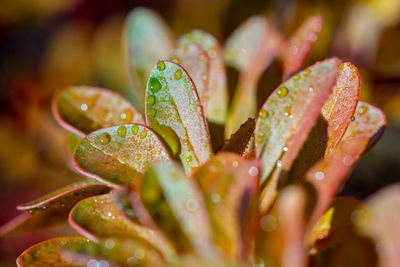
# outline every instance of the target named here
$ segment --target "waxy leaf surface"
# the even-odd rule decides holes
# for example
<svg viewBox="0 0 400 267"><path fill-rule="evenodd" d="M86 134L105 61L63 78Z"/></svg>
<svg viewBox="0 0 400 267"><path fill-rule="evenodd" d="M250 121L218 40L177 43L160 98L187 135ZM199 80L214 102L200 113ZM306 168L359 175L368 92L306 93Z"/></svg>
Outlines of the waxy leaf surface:
<svg viewBox="0 0 400 267"><path fill-rule="evenodd" d="M317 220L326 210L353 168L354 164L364 152L373 146L382 134L386 123L385 116L382 111L375 107L366 103L360 101L355 112L354 121L351 122L344 136L336 148L328 157L317 162L306 174L306 181L310 183L315 187L318 196L317 203L312 216L312 221Z"/></svg>
<svg viewBox="0 0 400 267"><path fill-rule="evenodd" d="M170 161L169 163L162 163L149 168L144 177L140 193L141 198L147 210L153 219L169 238L174 241L178 250L190 251L191 247L200 254L206 255L212 253L211 236L211 229L209 220L202 195L194 180L188 178L180 167Z"/></svg>
<svg viewBox="0 0 400 267"><path fill-rule="evenodd" d="M233 152L242 155L245 151L249 144L251 139L251 137L253 137L255 126L255 119L249 118L246 122L242 124L238 130L233 134L231 136L225 143L220 152Z"/></svg>
<svg viewBox="0 0 400 267"><path fill-rule="evenodd" d="M234 153L225 153L218 154L196 171L194 176L204 194L213 229L213 237L215 242L230 259L245 262L250 260L254 252L255 236L256 232L258 197L257 199L260 171L260 160L247 160Z"/></svg>
<svg viewBox="0 0 400 267"><path fill-rule="evenodd" d="M299 27L290 39L286 49L283 52L283 69L284 67L283 74L284 79L286 79L291 75L299 70L311 49L317 38L323 26L324 21L322 15L315 15L311 17Z"/></svg>
<svg viewBox="0 0 400 267"><path fill-rule="evenodd" d="M77 169L84 174L94 178L112 186L117 186L123 184L131 185L133 183L140 182L141 177L140 173L143 173L150 164L160 161L171 160L168 152L159 138L153 131L143 125L135 124L124 124L99 130L91 133L83 140L76 149L74 156L74 164Z"/></svg>
<svg viewBox="0 0 400 267"><path fill-rule="evenodd" d="M185 45L195 43L199 45L204 49L205 49L209 58L209 69L210 67L207 89L208 87L208 92L206 100L206 109L205 107L206 118L211 122L219 124L224 124L226 119L228 103L227 80L222 47L216 38L210 34L201 30L194 30L182 36L178 41L179 45Z"/></svg>
<svg viewBox="0 0 400 267"><path fill-rule="evenodd" d="M203 110L206 110L208 95L208 83L210 71L210 62L209 57L206 50L199 45L195 43L184 45L179 46L173 53L173 60L177 61L187 72L194 83L202 105L203 105Z"/></svg>
<svg viewBox="0 0 400 267"><path fill-rule="evenodd" d="M110 188L96 181L83 181L85 182L76 183L65 187L28 203L18 206L17 209L25 211L24 212L0 228L0 236L19 234L23 232L29 232L59 224L66 221L69 212L73 207L77 203L83 199L92 196L107 193Z"/></svg>
<svg viewBox="0 0 400 267"><path fill-rule="evenodd" d="M228 137L238 129L240 125L250 117L256 116L256 94L258 81L268 65L272 62L278 51L281 38L275 29L267 22L265 18L258 16L254 16L245 21L228 39L225 46L225 59L228 66L235 67L240 73L238 84L234 94L226 124L225 132L225 136Z"/></svg>
<svg viewBox="0 0 400 267"><path fill-rule="evenodd" d="M117 206L114 193L112 194L108 194L85 199L78 203L71 211L69 217L69 222L72 227L85 237L97 242L102 239L112 238L129 239L140 239L146 241L161 252L166 259L171 259L175 254L174 250L165 238L161 234L143 226L126 216Z"/></svg>
<svg viewBox="0 0 400 267"><path fill-rule="evenodd" d="M187 73L183 68L176 64L168 61L160 61L153 69L148 82L146 94L146 119L147 125L153 129L165 142L168 146L173 156L181 160L187 174L189 174L200 165L206 162L213 155L208 129L201 104L195 86Z"/></svg>
<svg viewBox="0 0 400 267"><path fill-rule="evenodd" d="M133 265L150 267L151 266L159 266L163 263L162 256L147 243L139 240L132 240L108 239L99 243L95 243L83 237L77 236L72 236L68 237L61 237L48 240L35 245L27 250L17 258L17 263L19 267L37 266L45 267L56 266L70 267L107 266L113 267L122 266Z"/></svg>
<svg viewBox="0 0 400 267"><path fill-rule="evenodd" d="M133 88L139 103L143 103L145 94L144 94L148 77L153 67L158 62L156 61L169 58L174 46L174 38L169 27L159 15L153 11L142 7L133 10L127 17L125 24L123 39L125 50L127 70L132 83Z"/></svg>
<svg viewBox="0 0 400 267"><path fill-rule="evenodd" d="M82 137L91 132L98 129L124 123L143 123L144 121L141 114L137 111L133 105L120 95L114 92L100 88L85 86L75 86L63 90L54 97L52 107L54 115L60 124L66 129Z"/></svg>

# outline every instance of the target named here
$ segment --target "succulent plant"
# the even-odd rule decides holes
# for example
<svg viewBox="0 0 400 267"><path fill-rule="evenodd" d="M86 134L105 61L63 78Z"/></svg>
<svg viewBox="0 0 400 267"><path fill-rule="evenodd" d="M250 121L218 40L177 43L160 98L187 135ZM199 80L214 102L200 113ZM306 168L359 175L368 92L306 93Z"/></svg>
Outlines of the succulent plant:
<svg viewBox="0 0 400 267"><path fill-rule="evenodd" d="M170 30L158 15L149 10L141 8L133 11L127 18L124 35L128 71L137 100L146 104L136 107L117 93L96 87L78 86L64 89L53 98L53 112L59 123L74 135L70 141L74 169L88 178L18 207L23 213L0 229L3 236L50 226L67 220L81 236L60 237L40 243L26 250L17 260L18 266L309 266L348 266L352 261L364 266L398 266L399 256L395 249L399 247L398 216L400 188L396 185L373 196L364 203L351 198L336 197L355 163L380 137L385 126L385 115L377 108L358 100L361 79L356 66L336 58L326 59L298 72L323 24L321 16L313 16L288 40L263 17L257 16L249 19L233 33L223 50L216 38L205 32L196 30L184 35L175 44ZM281 59L283 83L270 95L256 116L256 92L258 80L268 65L277 57ZM229 110L225 63L240 70L238 86ZM209 122L225 126L227 139L222 147L216 147L209 133Z"/></svg>

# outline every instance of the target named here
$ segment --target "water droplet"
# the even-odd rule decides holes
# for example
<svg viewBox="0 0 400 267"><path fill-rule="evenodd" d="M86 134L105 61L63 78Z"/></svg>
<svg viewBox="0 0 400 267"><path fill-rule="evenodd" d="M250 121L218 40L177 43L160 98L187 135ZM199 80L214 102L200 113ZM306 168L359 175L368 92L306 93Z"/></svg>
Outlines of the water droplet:
<svg viewBox="0 0 400 267"><path fill-rule="evenodd" d="M107 239L104 243L104 244L107 249L111 249L114 248L115 244L115 241L112 239Z"/></svg>
<svg viewBox="0 0 400 267"><path fill-rule="evenodd" d="M300 74L296 74L294 78L294 80L300 80L301 79L301 75Z"/></svg>
<svg viewBox="0 0 400 267"><path fill-rule="evenodd" d="M257 176L259 173L259 171L257 167L254 166L250 167L250 168L248 172L250 176Z"/></svg>
<svg viewBox="0 0 400 267"><path fill-rule="evenodd" d="M180 80L182 76L182 70L181 69L177 69L174 74L174 76L176 80Z"/></svg>
<svg viewBox="0 0 400 267"><path fill-rule="evenodd" d="M189 155L185 158L185 162L188 163L190 163L192 161L192 157L193 156Z"/></svg>
<svg viewBox="0 0 400 267"><path fill-rule="evenodd" d="M283 151L287 152L289 150L287 149L289 148L285 147L284 146Z"/></svg>
<svg viewBox="0 0 400 267"><path fill-rule="evenodd" d="M306 69L304 72L304 76L307 77L310 75L311 71L310 69Z"/></svg>
<svg viewBox="0 0 400 267"><path fill-rule="evenodd" d="M270 232L275 230L277 226L277 221L275 217L271 215L265 215L261 218L260 223L260 228L267 232Z"/></svg>
<svg viewBox="0 0 400 267"><path fill-rule="evenodd" d="M277 92L277 95L281 98L285 97L288 93L288 88L284 86L282 87L280 87Z"/></svg>
<svg viewBox="0 0 400 267"><path fill-rule="evenodd" d="M153 95L149 95L146 100L147 105L151 106L155 104L155 97Z"/></svg>
<svg viewBox="0 0 400 267"><path fill-rule="evenodd" d="M359 226L365 226L367 224L368 218L367 213L365 211L358 209L357 209L353 211L351 215L351 220L354 225Z"/></svg>
<svg viewBox="0 0 400 267"><path fill-rule="evenodd" d="M88 109L88 108L87 104L81 104L80 109L83 111L87 111Z"/></svg>
<svg viewBox="0 0 400 267"><path fill-rule="evenodd" d="M180 64L180 58L176 57L175 57L171 59L171 61L177 64Z"/></svg>
<svg viewBox="0 0 400 267"><path fill-rule="evenodd" d="M312 87L311 88L310 86L309 91L311 94L314 90L314 88Z"/></svg>
<svg viewBox="0 0 400 267"><path fill-rule="evenodd" d="M361 115L365 114L368 110L368 107L366 106L361 106L358 111L359 114Z"/></svg>
<svg viewBox="0 0 400 267"><path fill-rule="evenodd" d="M269 114L268 113L266 110L261 110L260 115L259 115L261 119L263 119L267 118Z"/></svg>
<svg viewBox="0 0 400 267"><path fill-rule="evenodd" d="M108 216L111 217L112 215L112 213L110 212L108 212Z"/></svg>
<svg viewBox="0 0 400 267"><path fill-rule="evenodd" d="M354 160L352 156L348 155L344 157L343 160L343 164L347 166L351 166L354 162Z"/></svg>
<svg viewBox="0 0 400 267"><path fill-rule="evenodd" d="M157 78L151 77L150 76L149 83L148 85L150 90L155 93L159 91L161 88L162 87L161 84Z"/></svg>
<svg viewBox="0 0 400 267"><path fill-rule="evenodd" d="M235 160L235 161L232 162L232 166L236 168L237 166L238 168L239 162Z"/></svg>
<svg viewBox="0 0 400 267"><path fill-rule="evenodd" d="M214 203L218 203L221 199L220 195L216 193L214 193L211 195L211 199Z"/></svg>
<svg viewBox="0 0 400 267"><path fill-rule="evenodd" d="M117 135L123 138L126 136L126 127L122 125L119 127L118 127L117 131Z"/></svg>
<svg viewBox="0 0 400 267"><path fill-rule="evenodd" d="M262 136L257 136L257 143L262 143L264 139L264 137Z"/></svg>
<svg viewBox="0 0 400 267"><path fill-rule="evenodd" d="M321 180L324 179L325 175L322 171L319 171L314 174L316 175L314 175L317 180Z"/></svg>
<svg viewBox="0 0 400 267"><path fill-rule="evenodd" d="M353 115L351 118L351 121L354 121L355 119L355 117Z"/></svg>
<svg viewBox="0 0 400 267"><path fill-rule="evenodd" d="M161 61L157 63L157 69L161 71L163 71L165 68L165 63L162 61Z"/></svg>
<svg viewBox="0 0 400 267"><path fill-rule="evenodd" d="M291 114L291 108L292 107L288 106L286 108L285 106L284 113L285 116L290 116Z"/></svg>
<svg viewBox="0 0 400 267"><path fill-rule="evenodd" d="M344 63L341 63L339 67L339 70L343 70L344 68Z"/></svg>
<svg viewBox="0 0 400 267"><path fill-rule="evenodd" d="M140 135L140 138L144 139L147 135L147 130L145 129L143 129Z"/></svg>
<svg viewBox="0 0 400 267"><path fill-rule="evenodd" d="M124 110L120 115L120 118L125 122L131 122L133 117L133 114L131 110L129 109Z"/></svg>
<svg viewBox="0 0 400 267"><path fill-rule="evenodd" d="M135 136L138 132L139 128L137 125L133 125L131 129L132 132Z"/></svg>
<svg viewBox="0 0 400 267"><path fill-rule="evenodd" d="M197 210L198 206L198 204L197 200L196 200L192 198L190 199L188 199L185 203L185 207L189 212L193 212Z"/></svg>
<svg viewBox="0 0 400 267"><path fill-rule="evenodd" d="M277 167L281 167L282 165L282 164L281 160L277 160Z"/></svg>
<svg viewBox="0 0 400 267"><path fill-rule="evenodd" d="M102 145L106 145L111 141L111 137L109 133L106 132L102 133L99 137L99 141Z"/></svg>
<svg viewBox="0 0 400 267"><path fill-rule="evenodd" d="M148 114L152 117L154 117L156 114L156 110L152 108L149 108L148 110Z"/></svg>

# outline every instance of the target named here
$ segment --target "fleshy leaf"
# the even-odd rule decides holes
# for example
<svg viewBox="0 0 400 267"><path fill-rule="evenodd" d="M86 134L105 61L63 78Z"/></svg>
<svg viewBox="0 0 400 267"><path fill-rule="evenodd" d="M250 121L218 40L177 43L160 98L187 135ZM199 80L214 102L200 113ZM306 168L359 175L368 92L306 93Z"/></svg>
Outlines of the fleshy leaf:
<svg viewBox="0 0 400 267"><path fill-rule="evenodd" d="M210 61L208 56L206 50L196 43L189 44L180 46L174 51L172 60L176 61L186 70L190 77L193 81L195 85L202 105L204 110L206 110L208 95L208 86L210 70Z"/></svg>
<svg viewBox="0 0 400 267"><path fill-rule="evenodd" d="M327 157L338 145L350 123L357 106L360 88L360 78L357 68L349 62L340 64L336 82L329 100L325 103L321 111L321 116L309 135L304 145L291 169L289 177L290 181L297 181L302 178L309 169L318 161L323 157Z"/></svg>
<svg viewBox="0 0 400 267"><path fill-rule="evenodd" d="M125 124L102 129L91 133L84 139L75 150L74 159L74 165L80 172L88 176L115 187L122 184L129 184L140 182L141 177L140 173L143 173L150 164L160 161L171 160L168 152L159 138L153 131L143 125L135 124Z"/></svg>
<svg viewBox="0 0 400 267"><path fill-rule="evenodd" d="M219 153L200 168L194 175L204 193L206 203L213 228L213 237L215 242L222 250L225 254L233 260L246 262L250 260L254 252L256 229L258 214L258 190L260 170L260 164L259 160L246 160L234 153Z"/></svg>
<svg viewBox="0 0 400 267"><path fill-rule="evenodd" d="M207 103L205 111L207 119L211 122L219 124L224 124L226 119L228 101L227 84L227 80L222 47L216 38L210 34L201 30L194 30L182 36L178 41L179 45L184 45L192 43L195 43L202 46L202 48L206 50L210 61L210 70L208 82L208 92L206 101Z"/></svg>
<svg viewBox="0 0 400 267"><path fill-rule="evenodd" d="M238 84L234 94L229 114L227 119L225 131L225 136L228 137L238 129L240 125L250 117L256 116L256 94L258 81L268 65L272 62L278 51L281 38L275 29L267 21L264 17L258 16L254 16L245 21L228 39L225 46L225 59L228 66L234 67L239 70L240 74Z"/></svg>
<svg viewBox="0 0 400 267"><path fill-rule="evenodd" d="M304 190L298 186L289 186L282 191L279 195L276 204L269 213L261 217L260 221L261 231L259 235L260 237L258 244L257 252L258 256L262 259L266 266L308 266L308 257L304 242L305 223L307 198Z"/></svg>
<svg viewBox="0 0 400 267"><path fill-rule="evenodd" d="M146 94L146 122L165 142L168 146L174 157L180 159L187 173L189 174L200 165L206 162L213 155L209 134L202 107L195 86L185 70L177 64L167 61L160 61L153 69L148 82Z"/></svg>
<svg viewBox="0 0 400 267"><path fill-rule="evenodd" d="M169 238L174 241L178 251L190 251L192 248L200 254L206 255L212 254L211 229L209 220L202 195L194 180L188 178L180 167L171 162L164 162L149 168L145 173L141 188L140 195L142 202L153 219Z"/></svg>
<svg viewBox="0 0 400 267"><path fill-rule="evenodd" d="M26 211L0 228L0 236L8 236L18 234L24 232L30 232L59 224L67 221L68 213L72 208L72 207L81 200L91 196L107 193L110 189L106 186L96 181L83 181L85 182L76 183L65 187L42 197L31 202L18 206L17 209Z"/></svg>
<svg viewBox="0 0 400 267"><path fill-rule="evenodd" d="M85 199L78 203L71 211L69 217L69 222L72 227L84 236L96 242L102 239L112 238L129 239L136 239L145 240L160 251L168 261L175 255L174 250L165 238L161 234L143 226L128 217L118 208L114 198L115 196L115 192L112 194L108 194Z"/></svg>
<svg viewBox="0 0 400 267"><path fill-rule="evenodd" d="M249 118L246 122L242 124L238 130L233 134L231 136L229 140L226 140L224 145L220 151L223 152L233 152L242 155L245 151L248 146L255 129L255 120L251 118Z"/></svg>
<svg viewBox="0 0 400 267"><path fill-rule="evenodd" d="M369 216L366 224L360 226L363 231L376 241L376 247L378 254L379 262L379 266L395 267L400 265L400 256L399 252L400 242L400 183L390 185L374 194L366 200Z"/></svg>
<svg viewBox="0 0 400 267"><path fill-rule="evenodd" d="M335 83L340 60L336 58L332 58L316 63L301 73L299 78L293 77L278 87L271 95L265 103L260 111L256 124L255 139L256 155L262 159L263 163L263 172L261 178L263 183L269 177L261 197L261 204L260 208L264 212L268 209L275 197L277 192L279 177L285 176L303 145L308 135L319 117L321 109L330 96L332 88Z"/></svg>
<svg viewBox="0 0 400 267"><path fill-rule="evenodd" d="M128 15L126 19L123 37L123 43L125 47L125 56L127 60L126 65L129 76L132 83L135 95L138 99L138 103L143 104L147 79L153 67L158 62L156 61L169 58L174 46L174 38L169 27L157 13L147 8L140 7L135 9Z"/></svg>
<svg viewBox="0 0 400 267"><path fill-rule="evenodd" d="M82 137L91 132L98 129L124 123L144 123L142 116L133 105L117 93L105 89L87 86L76 86L67 88L56 94L53 100L52 107L53 113L58 122L66 129Z"/></svg>
<svg viewBox="0 0 400 267"><path fill-rule="evenodd" d="M317 162L307 173L305 179L315 187L318 197L316 206L313 212L312 221L316 221L324 212L329 206L332 200L337 193L354 166L354 164L365 151L372 147L382 134L386 123L385 116L379 109L368 104L360 101L357 107L354 119L350 124L345 134L335 150L331 152L330 156Z"/></svg>
<svg viewBox="0 0 400 267"><path fill-rule="evenodd" d="M360 201L352 198L344 197L339 197L334 200L328 210L318 220L312 227L306 237L306 243L312 254L317 253L325 249L331 248L346 242L356 235L357 236L356 227L363 225L367 222L367 211L365 205Z"/></svg>
<svg viewBox="0 0 400 267"><path fill-rule="evenodd" d="M108 239L99 243L95 243L83 237L77 236L72 236L68 237L61 237L52 239L39 243L28 249L19 256L16 263L20 267L36 266L47 267L53 266L76 267L99 266L108 266L113 267L120 266L133 265L150 267L151 266L161 266L163 263L162 256L147 243L140 240L130 240Z"/></svg>
<svg viewBox="0 0 400 267"><path fill-rule="evenodd" d="M283 75L285 81L289 76L298 71L301 67L305 59L310 51L318 36L323 26L324 20L321 15L315 15L311 17L299 27L290 39L287 48L283 52L283 69Z"/></svg>

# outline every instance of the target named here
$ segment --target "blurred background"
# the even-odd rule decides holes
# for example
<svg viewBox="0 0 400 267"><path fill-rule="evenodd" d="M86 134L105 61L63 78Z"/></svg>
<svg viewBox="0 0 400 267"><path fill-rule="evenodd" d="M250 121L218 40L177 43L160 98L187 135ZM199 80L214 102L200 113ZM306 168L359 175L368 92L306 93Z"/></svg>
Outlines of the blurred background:
<svg viewBox="0 0 400 267"><path fill-rule="evenodd" d="M66 143L67 133L57 125L50 112L51 97L57 90L73 85L92 85L111 89L126 95L129 89L122 65L121 46L121 32L125 16L133 8L139 6L149 7L159 12L171 27L176 37L194 28L203 29L213 34L223 43L232 31L249 16L257 14L265 15L272 21L288 36L310 15L321 13L325 19L325 26L305 65L330 56L337 56L353 62L360 70L362 80L361 99L380 107L387 115L388 125L384 136L374 149L361 159L341 193L363 199L383 186L400 180L400 0L347 1L343 0L330 1L262 0L175 0L171 1L153 0L1 0L0 7L0 206L1 212L0 225L18 214L14 207L61 186L77 181L78 177L70 168ZM50 237L73 232L63 225L55 229L0 240L0 266L15 266L15 258L30 245ZM275 62L266 71L259 84L260 106L266 97L280 82L280 66ZM228 74L230 89L234 88L237 75L233 69L228 69Z"/></svg>

